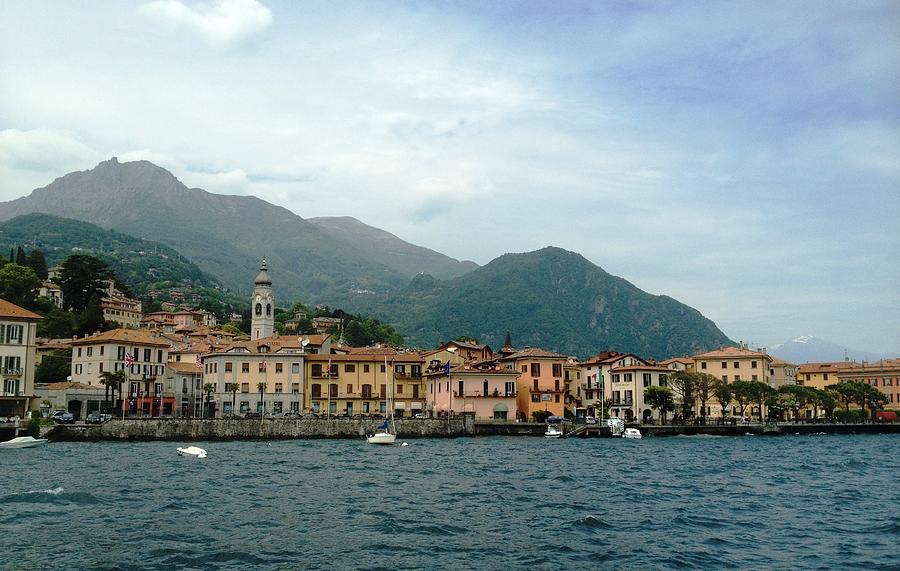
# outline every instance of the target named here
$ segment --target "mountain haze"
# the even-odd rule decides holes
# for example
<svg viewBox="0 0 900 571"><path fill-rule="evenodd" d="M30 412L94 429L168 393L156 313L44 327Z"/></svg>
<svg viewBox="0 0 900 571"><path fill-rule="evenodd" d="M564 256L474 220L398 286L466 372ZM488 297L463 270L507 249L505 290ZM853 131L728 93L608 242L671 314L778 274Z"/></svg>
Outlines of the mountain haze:
<svg viewBox="0 0 900 571"><path fill-rule="evenodd" d="M39 212L85 221L163 243L177 250L207 272L218 277L235 290L246 290L251 286L261 258L268 257L274 275L280 283L280 294L290 299L301 297L316 298L328 303L340 303L362 290L384 293L405 284L413 275L426 270L441 274L456 261L431 251L407 245L402 265L386 263L392 256L374 256L359 249L358 244L340 239L336 225L325 222L314 225L286 209L251 196L232 196L213 194L197 188L189 189L168 171L146 161L120 163L115 158L98 164L93 170L70 173L22 198L0 204L0 221L20 215ZM396 249L404 243L396 238L391 245Z"/></svg>
<svg viewBox="0 0 900 571"><path fill-rule="evenodd" d="M478 267L477 263L470 261L459 261L432 250L411 244L386 231L367 225L352 217L317 217L306 220L333 236L350 244L372 260L385 265L405 275L412 277L419 273L425 273L441 279L446 279L460 276Z"/></svg>
<svg viewBox="0 0 900 571"><path fill-rule="evenodd" d="M553 247L522 254L504 254L481 268L402 241L395 236L349 217L305 219L287 210L250 196L224 196L186 187L166 170L146 161L120 163L114 158L86 171L70 173L22 198L0 204L0 221L32 213L45 213L88 222L138 238L155 240L169 247L226 286L239 292L250 289L261 257L267 257L280 307L299 300L312 304L325 304L376 317L395 326L410 344L428 346L466 334L498 347L509 330L516 346L537 346L583 357L604 349L631 351L650 358L683 355L732 343L715 325L696 310L666 296L648 294L622 278L611 275L578 254ZM84 232L67 223L40 222L58 245L64 232ZM19 234L25 240L42 239L28 234L41 233L32 226Z"/></svg>
<svg viewBox="0 0 900 571"><path fill-rule="evenodd" d="M769 348L769 352L774 356L798 365L806 363L843 361L845 358L857 362L873 362L883 359L891 359L900 357L898 354L876 353L853 349L810 335L803 335Z"/></svg>
<svg viewBox="0 0 900 571"><path fill-rule="evenodd" d="M400 294L379 309L380 317L392 316L393 324L413 343L430 346L465 333L497 348L508 330L516 347L536 346L584 357L606 348L658 358L688 354L732 343L715 325L696 310L669 297L651 295L623 279L609 274L580 255L554 246L534 252L504 255L461 277L442 282L427 276L419 276Z"/></svg>

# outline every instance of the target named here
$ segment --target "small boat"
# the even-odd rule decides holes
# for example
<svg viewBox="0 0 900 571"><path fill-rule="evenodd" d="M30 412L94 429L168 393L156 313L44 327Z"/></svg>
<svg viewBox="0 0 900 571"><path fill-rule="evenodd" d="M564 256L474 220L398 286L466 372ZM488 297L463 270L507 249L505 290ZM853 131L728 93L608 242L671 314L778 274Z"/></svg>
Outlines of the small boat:
<svg viewBox="0 0 900 571"><path fill-rule="evenodd" d="M559 425L549 424L544 434L545 438L559 438L563 436L563 433Z"/></svg>
<svg viewBox="0 0 900 571"><path fill-rule="evenodd" d="M30 448L39 446L47 443L48 439L36 439L30 436L24 436L22 437L17 437L5 442L0 442L0 448Z"/></svg>
<svg viewBox="0 0 900 571"><path fill-rule="evenodd" d="M386 418L376 433L367 436L367 442L370 444L393 445L396 440L396 436L395 431L392 431L390 427L389 419Z"/></svg>
<svg viewBox="0 0 900 571"><path fill-rule="evenodd" d="M176 449L179 456L193 456L199 458L207 458L207 451L201 448L193 446L184 448L178 448Z"/></svg>
<svg viewBox="0 0 900 571"><path fill-rule="evenodd" d="M636 439L641 439L642 437L641 433L640 433L639 429L635 428L625 428L623 438Z"/></svg>

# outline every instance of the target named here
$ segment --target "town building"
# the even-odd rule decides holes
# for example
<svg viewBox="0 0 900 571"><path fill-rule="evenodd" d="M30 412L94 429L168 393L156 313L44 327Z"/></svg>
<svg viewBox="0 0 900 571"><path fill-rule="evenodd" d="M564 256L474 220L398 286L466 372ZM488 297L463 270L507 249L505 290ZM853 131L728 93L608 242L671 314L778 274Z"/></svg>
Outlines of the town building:
<svg viewBox="0 0 900 571"><path fill-rule="evenodd" d="M327 335L310 335L300 338L293 336L268 336L257 339L237 341L226 347L203 356L203 385L211 384L213 388L210 409L205 415L223 416L242 415L248 412L270 413L299 412L303 410L305 384L304 358L310 355L331 352L331 337Z"/></svg>
<svg viewBox="0 0 900 571"><path fill-rule="evenodd" d="M164 378L164 392L173 397L174 405L173 415L180 418L193 417L202 417L205 411L203 404L206 400L207 396L203 388L203 382L204 370L202 364L199 368L195 362L184 362L170 361L166 363Z"/></svg>
<svg viewBox="0 0 900 571"><path fill-rule="evenodd" d="M353 416L358 414L365 415L393 413L395 417L402 418L424 413L426 406L425 383L423 375L423 361L418 353L401 351L388 347L353 348L348 354L325 354L311 355L306 358L307 398L306 410L316 414ZM393 402L393 410L388 409Z"/></svg>
<svg viewBox="0 0 900 571"><path fill-rule="evenodd" d="M332 330L340 331L342 324L342 319L335 317L326 317L316 317L312 319L311 323L314 331L319 334L325 334Z"/></svg>
<svg viewBox="0 0 900 571"><path fill-rule="evenodd" d="M142 311L142 305L140 301L119 295L114 296L109 296L101 298L101 308L104 320L118 325L125 328L136 328L140 327L143 316Z"/></svg>
<svg viewBox="0 0 900 571"><path fill-rule="evenodd" d="M616 351L603 351L577 364L580 374L580 382L582 397L580 408L585 408L587 414L599 418L605 415L602 409L605 405L606 410L610 412L613 394L609 381L611 370L618 367L645 365L650 365L647 361L632 353L620 353ZM620 397L620 401L624 396L624 392Z"/></svg>
<svg viewBox="0 0 900 571"><path fill-rule="evenodd" d="M91 386L102 386L101 379L104 372L124 372L127 377L123 391L125 398L123 405L127 413L153 416L172 414L174 404L172 396L164 394L164 376L170 345L155 332L141 329L119 328L72 341L71 381Z"/></svg>
<svg viewBox="0 0 900 571"><path fill-rule="evenodd" d="M690 372L694 372L694 362L692 358L688 357L674 357L659 362L658 365L666 367L674 372L679 371Z"/></svg>
<svg viewBox="0 0 900 571"><path fill-rule="evenodd" d="M2 382L0 389L0 418L24 417L26 411L31 410L34 393L34 378L37 324L41 316L0 298L0 375Z"/></svg>
<svg viewBox="0 0 900 571"><path fill-rule="evenodd" d="M764 352L751 350L743 347L722 347L718 349L693 356L694 368L696 372L709 374L726 382L732 382L740 380L751 381L757 381L769 384L770 379L769 370L773 358Z"/></svg>
<svg viewBox="0 0 900 571"><path fill-rule="evenodd" d="M38 291L38 295L49 299L59 308L63 308L63 293L60 286L51 281L43 281L41 286Z"/></svg>
<svg viewBox="0 0 900 571"><path fill-rule="evenodd" d="M448 371L446 366L429 367L426 373L425 394L429 413L434 416L465 413L473 414L477 420L513 420L517 418L517 380L521 373L505 367L494 361L480 361L451 366Z"/></svg>
<svg viewBox="0 0 900 571"><path fill-rule="evenodd" d="M72 413L77 420L84 420L91 412L103 410L107 408L106 400L108 393L104 386L90 386L82 383L69 381L48 383L35 383L35 403L32 408L39 409L42 414L49 415L52 411L63 410Z"/></svg>
<svg viewBox="0 0 900 571"><path fill-rule="evenodd" d="M613 367L609 370L608 377L610 416L620 418L626 421L640 420L645 423L650 423L659 419L659 411L647 404L645 398L645 390L650 387L667 387L668 377L674 372L666 366L636 363Z"/></svg>
<svg viewBox="0 0 900 571"><path fill-rule="evenodd" d="M856 367L844 367L837 374L838 382L861 382L866 383L876 388L887 396L888 400L884 408L888 410L900 411L900 358L891 360L883 360L871 363L863 363Z"/></svg>
<svg viewBox="0 0 900 571"><path fill-rule="evenodd" d="M797 365L772 356L769 366L769 385L777 389L783 386L797 384Z"/></svg>
<svg viewBox="0 0 900 571"><path fill-rule="evenodd" d="M438 351L443 350L458 355L462 362L483 361L492 359L494 356L493 352L488 345L479 343L454 340L446 342L439 346Z"/></svg>
<svg viewBox="0 0 900 571"><path fill-rule="evenodd" d="M806 386L820 389L824 389L839 382L839 373L847 369L857 368L862 366L856 361L845 361L810 363L801 364L797 369L796 380L798 385Z"/></svg>
<svg viewBox="0 0 900 571"><path fill-rule="evenodd" d="M516 389L517 399L517 413L520 420L531 420L536 413L544 413L556 416L564 416L564 396L565 392L563 368L570 359L565 355L537 348L527 348L496 359L502 368L519 373Z"/></svg>

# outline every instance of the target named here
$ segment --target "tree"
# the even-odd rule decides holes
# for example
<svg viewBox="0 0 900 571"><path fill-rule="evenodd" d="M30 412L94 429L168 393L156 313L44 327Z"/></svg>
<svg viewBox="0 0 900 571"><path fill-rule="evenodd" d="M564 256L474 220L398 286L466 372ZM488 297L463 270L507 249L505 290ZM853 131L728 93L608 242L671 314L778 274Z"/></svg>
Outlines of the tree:
<svg viewBox="0 0 900 571"><path fill-rule="evenodd" d="M745 419L745 409L752 401L754 396L753 391L754 388L751 381L740 380L731 384L731 387L733 398L738 404L740 409L740 415L741 419Z"/></svg>
<svg viewBox="0 0 900 571"><path fill-rule="evenodd" d="M127 373L123 370L118 371L105 371L100 374L100 382L106 389L105 401L110 401L110 391L112 394L112 402L115 403L116 390L118 389L121 397L121 390L122 386L127 380Z"/></svg>
<svg viewBox="0 0 900 571"><path fill-rule="evenodd" d="M749 381L751 386L752 400L759 408L759 413L760 423L765 421L764 407L769 398L774 395L775 391L774 389L765 383L758 381Z"/></svg>
<svg viewBox="0 0 900 571"><path fill-rule="evenodd" d="M46 280L48 277L48 266L44 255L42 251L38 249L33 249L27 257L27 261L26 265L33 269L37 276L42 280Z"/></svg>
<svg viewBox="0 0 900 571"><path fill-rule="evenodd" d="M859 402L864 413L867 405L873 418L877 410L882 409L889 400L887 396L875 387L863 382L859 382L860 386L859 390L860 394Z"/></svg>
<svg viewBox="0 0 900 571"><path fill-rule="evenodd" d="M66 351L55 350L41 358L41 362L35 369L35 383L41 383L59 382L66 380L71 373L71 353Z"/></svg>
<svg viewBox="0 0 900 571"><path fill-rule="evenodd" d="M650 386L645 389L644 394L644 402L654 409L659 411L660 425L665 424L666 413L675 410L675 403L672 390L668 387Z"/></svg>
<svg viewBox="0 0 900 571"><path fill-rule="evenodd" d="M238 383L232 382L230 386L230 389L232 393L232 416L236 416L235 408L236 406L236 393L238 390Z"/></svg>
<svg viewBox="0 0 900 571"><path fill-rule="evenodd" d="M215 385L212 383L205 383L203 386L204 392L206 396L206 412L205 416L209 417L211 412L210 407L212 393L215 391Z"/></svg>
<svg viewBox="0 0 900 571"><path fill-rule="evenodd" d="M32 269L26 266L14 263L10 263L0 268L0 297L19 306L26 308L34 308L38 290L42 286L41 281Z"/></svg>
<svg viewBox="0 0 900 571"><path fill-rule="evenodd" d="M75 314L75 330L78 335L89 335L96 332L107 330L114 328L116 324L104 321L100 298L99 296L95 296L90 299L87 305L80 314Z"/></svg>
<svg viewBox="0 0 900 571"><path fill-rule="evenodd" d="M842 381L826 388L837 398L835 399L844 404L846 413L849 413L849 408L850 404L858 400L859 387L854 383L846 381Z"/></svg>
<svg viewBox="0 0 900 571"><path fill-rule="evenodd" d="M695 396L694 378L692 374L686 371L677 371L668 378L668 386L679 398L681 402L683 420L686 420L692 416L692 412L694 405Z"/></svg>
<svg viewBox="0 0 900 571"><path fill-rule="evenodd" d="M265 413L264 397L264 393L266 386L266 382L257 382L257 389L259 390L260 398L260 406L261 410L259 414L264 415Z"/></svg>
<svg viewBox="0 0 900 571"><path fill-rule="evenodd" d="M15 263L19 265L26 266L27 264L27 257L24 250L22 246L18 246L17 251L16 249Z"/></svg>
<svg viewBox="0 0 900 571"><path fill-rule="evenodd" d="M728 406L732 400L733 394L732 387L727 382L717 378L713 386L713 394L715 398L720 405L722 413L722 420L726 419L725 418Z"/></svg>
<svg viewBox="0 0 900 571"><path fill-rule="evenodd" d="M833 422L834 409L837 407L837 400L832 392L826 389L814 389L816 399L815 401L818 406L822 408L826 419Z"/></svg>
<svg viewBox="0 0 900 571"><path fill-rule="evenodd" d="M718 379L712 375L705 373L689 373L693 378L694 391L700 403L700 408L701 424L706 425L707 404L711 397Z"/></svg>
<svg viewBox="0 0 900 571"><path fill-rule="evenodd" d="M59 281L59 285L62 290L64 303L64 308L79 311L84 310L93 297L101 298L106 287L105 280L112 279L112 274L106 263L102 260L93 256L79 254L70 256L62 265L61 274Z"/></svg>

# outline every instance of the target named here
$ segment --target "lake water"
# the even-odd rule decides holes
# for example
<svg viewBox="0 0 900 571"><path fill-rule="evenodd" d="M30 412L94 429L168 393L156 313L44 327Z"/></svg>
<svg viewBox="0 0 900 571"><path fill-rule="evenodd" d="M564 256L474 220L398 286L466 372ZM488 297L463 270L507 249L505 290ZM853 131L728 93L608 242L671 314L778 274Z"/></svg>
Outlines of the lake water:
<svg viewBox="0 0 900 571"><path fill-rule="evenodd" d="M377 447L351 440L263 441L200 443L210 454L206 460L176 457L176 443L54 443L39 449L0 451L0 569L300 569L304 568L421 569L667 569L688 568L795 569L900 569L900 479L897 471L900 437L894 435L773 437L683 437L630 440L497 437L409 440L411 446Z"/></svg>

